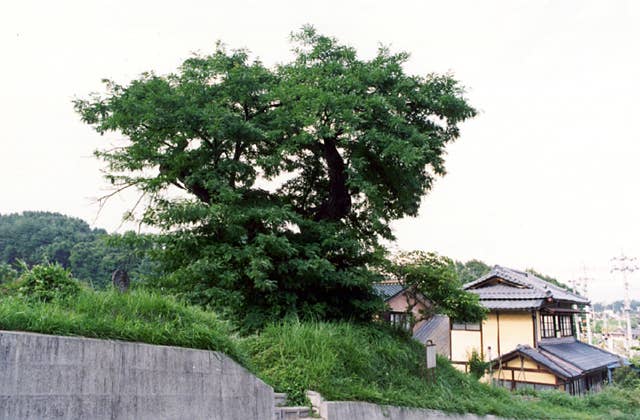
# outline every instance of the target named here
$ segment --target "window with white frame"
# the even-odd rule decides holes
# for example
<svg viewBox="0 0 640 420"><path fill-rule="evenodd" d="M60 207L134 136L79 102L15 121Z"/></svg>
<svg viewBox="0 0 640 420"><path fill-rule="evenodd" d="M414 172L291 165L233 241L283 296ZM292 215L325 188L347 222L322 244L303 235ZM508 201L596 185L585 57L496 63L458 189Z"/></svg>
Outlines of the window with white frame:
<svg viewBox="0 0 640 420"><path fill-rule="evenodd" d="M573 322L573 316L570 314L564 314L556 315L546 314L541 316L541 334L542 338L568 337L574 335Z"/></svg>
<svg viewBox="0 0 640 420"><path fill-rule="evenodd" d="M410 330L410 320L409 315L405 312L389 312L389 320L390 324L398 328L408 331Z"/></svg>

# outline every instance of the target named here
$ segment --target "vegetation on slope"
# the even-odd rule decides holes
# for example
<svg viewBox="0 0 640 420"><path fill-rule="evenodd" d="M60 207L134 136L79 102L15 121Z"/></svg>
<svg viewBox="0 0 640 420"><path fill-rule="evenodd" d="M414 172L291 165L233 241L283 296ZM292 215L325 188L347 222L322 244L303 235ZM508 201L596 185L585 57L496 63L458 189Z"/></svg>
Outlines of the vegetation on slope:
<svg viewBox="0 0 640 420"><path fill-rule="evenodd" d="M430 408L453 412L489 413L512 418L640 418L640 384L630 376L619 380L624 386L611 386L600 393L584 397L574 397L555 391L514 394L504 389L486 385L454 369L446 359L439 359L435 382L427 381L424 363L424 348L401 332L373 324L364 324L290 321L267 326L261 333L240 339L235 336L229 323L222 321L214 314L157 293L139 289L123 294L112 290L96 291L75 281L67 270L58 265L45 265L28 270L17 281L0 285L0 330L18 330L53 334L112 339L213 350L226 353L256 373L279 391L287 392L292 403L304 404L306 390L317 390L328 400L358 400L393 405Z"/></svg>
<svg viewBox="0 0 640 420"><path fill-rule="evenodd" d="M232 336L230 325L211 312L207 312L197 307L184 304L175 299L152 291L136 290L123 294L113 290L96 291L87 287L69 286L74 283L67 271L56 265L51 265L31 269L15 283L0 287L0 330L17 330L68 336L78 336L139 342L221 351L243 363L242 357Z"/></svg>
<svg viewBox="0 0 640 420"><path fill-rule="evenodd" d="M428 382L425 375L424 347L409 338L380 327L372 326L359 326L347 323L305 323L293 322L269 326L261 334L245 339L242 347L248 352L254 368L264 380L280 391L287 392L293 403L305 403L304 391L308 389L319 391L328 400L357 400L394 405L429 408L455 412L472 412L480 414L494 414L510 418L640 418L640 391L610 387L600 393L583 397L573 397L557 391L537 392L530 391L523 394L514 394L504 389L484 384L454 369L446 359L439 359L435 382Z"/></svg>

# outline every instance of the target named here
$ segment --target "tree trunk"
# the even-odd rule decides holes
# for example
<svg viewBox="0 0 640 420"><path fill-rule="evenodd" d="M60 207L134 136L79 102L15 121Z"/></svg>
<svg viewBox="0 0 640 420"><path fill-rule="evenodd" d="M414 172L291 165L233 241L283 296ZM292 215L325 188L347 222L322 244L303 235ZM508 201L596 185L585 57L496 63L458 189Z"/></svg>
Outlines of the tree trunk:
<svg viewBox="0 0 640 420"><path fill-rule="evenodd" d="M347 177L344 162L336 146L336 138L329 138L323 140L322 148L324 157L328 167L328 173L330 182L329 189L329 197L318 209L315 216L315 220L321 220L336 221L347 215L351 209L351 198L347 186Z"/></svg>

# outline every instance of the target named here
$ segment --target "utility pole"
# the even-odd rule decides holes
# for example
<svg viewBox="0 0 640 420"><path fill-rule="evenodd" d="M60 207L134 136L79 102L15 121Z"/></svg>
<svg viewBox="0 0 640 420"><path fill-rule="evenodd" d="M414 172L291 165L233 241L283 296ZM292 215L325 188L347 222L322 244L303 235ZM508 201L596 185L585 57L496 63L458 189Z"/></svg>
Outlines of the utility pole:
<svg viewBox="0 0 640 420"><path fill-rule="evenodd" d="M586 319L587 339L588 344L592 346L592 341L591 320L593 313L591 303L585 307L586 316L585 314ZM586 267L584 270L585 275L581 278L582 282L583 296L588 298L588 282L592 280L591 278L586 275Z"/></svg>
<svg viewBox="0 0 640 420"><path fill-rule="evenodd" d="M583 275L577 279L572 281L572 286L576 294L580 294L581 293L583 297L588 298L588 283L593 279L587 275L587 270L585 265L583 263ZM586 333L586 337L587 342L591 345L593 340L592 337L591 325L592 309L590 305L586 305L584 309L585 311ZM578 321L576 318L576 324Z"/></svg>
<svg viewBox="0 0 640 420"><path fill-rule="evenodd" d="M581 340L582 331L580 319L580 316L575 316L573 317L575 325L576 339ZM575 294L579 294L578 289L578 282L575 278L571 280L571 284L572 290Z"/></svg>
<svg viewBox="0 0 640 420"><path fill-rule="evenodd" d="M611 341L612 341L609 333L608 318L607 310L605 305L605 307L603 313L603 327L602 334L603 332L603 337L606 341L607 348L610 352L612 348Z"/></svg>
<svg viewBox="0 0 640 420"><path fill-rule="evenodd" d="M624 309L626 321L626 350L628 355L631 356L631 333L630 310L629 284L628 275L640 269L640 268L635 257L628 257L621 253L620 257L614 257L611 261L612 267L610 272L619 272L622 274L625 290L624 305Z"/></svg>

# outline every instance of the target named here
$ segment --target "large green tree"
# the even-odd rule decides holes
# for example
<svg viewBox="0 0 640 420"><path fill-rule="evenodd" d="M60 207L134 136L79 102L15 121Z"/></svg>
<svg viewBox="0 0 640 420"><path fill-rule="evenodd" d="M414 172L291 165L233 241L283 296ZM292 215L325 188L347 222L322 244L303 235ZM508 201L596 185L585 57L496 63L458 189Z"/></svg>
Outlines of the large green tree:
<svg viewBox="0 0 640 420"><path fill-rule="evenodd" d="M168 275L161 283L203 304L232 308L252 327L267 319L288 314L318 316L323 318L368 317L379 305L370 284L380 277L372 267L379 265L384 255L378 239L393 237L388 223L395 219L417 213L421 199L429 191L436 176L444 174L444 147L459 135L459 124L476 113L464 100L462 87L449 75L412 76L402 68L409 55L381 48L371 60L360 59L354 49L308 27L293 36L295 59L270 69L241 50L227 51L220 44L212 55L192 57L184 62L177 73L161 76L149 73L125 85L106 81L106 93L75 102L76 110L100 133L119 131L127 140L115 147L96 152L107 163L109 179L116 190L136 186L149 201L142 221L165 232L159 252Z"/></svg>

